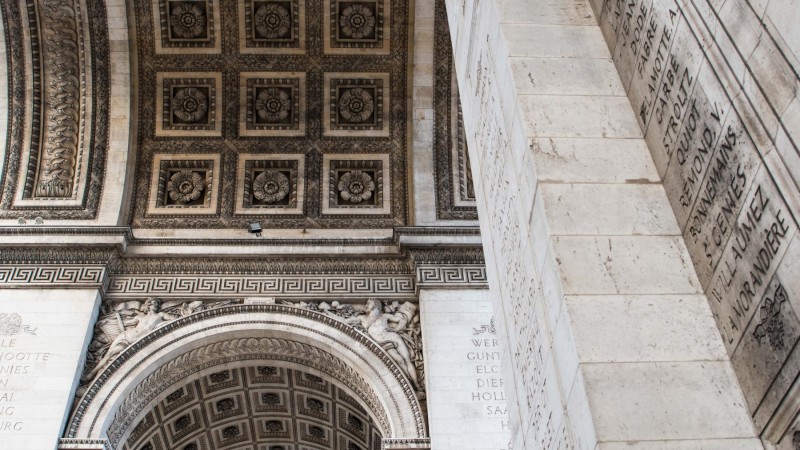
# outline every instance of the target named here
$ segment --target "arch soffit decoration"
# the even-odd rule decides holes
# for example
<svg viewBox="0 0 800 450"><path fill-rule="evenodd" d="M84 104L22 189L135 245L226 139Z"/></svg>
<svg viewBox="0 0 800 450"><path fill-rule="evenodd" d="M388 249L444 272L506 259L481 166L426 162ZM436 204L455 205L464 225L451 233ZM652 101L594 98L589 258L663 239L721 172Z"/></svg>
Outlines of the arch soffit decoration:
<svg viewBox="0 0 800 450"><path fill-rule="evenodd" d="M134 420L145 411L148 405L177 381L207 368L228 362L258 359L281 360L306 366L332 377L360 396L376 415L385 437L411 439L427 437L422 410L413 388L394 361L381 346L349 325L322 313L290 306L272 305L236 305L204 311L174 321L152 332L133 344L115 359L94 381L76 406L66 433L66 438L93 439L106 437L116 446Z"/></svg>

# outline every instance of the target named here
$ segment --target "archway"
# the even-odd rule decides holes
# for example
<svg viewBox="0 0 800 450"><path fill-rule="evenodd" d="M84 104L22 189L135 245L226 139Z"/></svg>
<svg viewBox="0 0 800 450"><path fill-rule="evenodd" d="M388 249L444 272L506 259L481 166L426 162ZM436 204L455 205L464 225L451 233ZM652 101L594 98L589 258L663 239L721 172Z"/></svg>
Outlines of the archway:
<svg viewBox="0 0 800 450"><path fill-rule="evenodd" d="M341 392L353 399L363 410L376 431L385 438L417 439L426 437L426 429L420 404L411 385L395 362L382 347L351 326L326 314L285 305L260 304L231 306L208 310L184 317L155 330L126 349L94 380L76 407L66 434L67 438L90 439L107 438L115 448L122 448L135 429L152 409L182 387L216 373L227 372L229 377L259 370L296 375L316 377L332 384L334 394ZM290 392L297 399L297 392Z"/></svg>

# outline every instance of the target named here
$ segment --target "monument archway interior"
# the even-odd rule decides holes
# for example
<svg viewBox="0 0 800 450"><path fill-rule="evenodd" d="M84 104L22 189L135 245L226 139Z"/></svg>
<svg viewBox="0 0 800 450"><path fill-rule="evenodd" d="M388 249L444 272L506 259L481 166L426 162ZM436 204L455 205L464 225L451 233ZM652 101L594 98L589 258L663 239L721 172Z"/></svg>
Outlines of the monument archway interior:
<svg viewBox="0 0 800 450"><path fill-rule="evenodd" d="M190 450L213 449L263 450L326 450L334 448L348 450L377 450L381 448L382 432L358 396L326 375L307 367L292 368L278 361L265 359L212 367L174 384L147 406L124 436L119 447L124 450L156 450L169 449Z"/></svg>
<svg viewBox="0 0 800 450"><path fill-rule="evenodd" d="M793 0L673 0L1 0L0 16L0 267L0 442L25 450L51 449L57 438L61 450L230 449L249 445L253 450L362 449L488 448L684 448L761 448L795 450L800 439L800 78L800 40L794 31L800 12ZM263 422L257 410L276 397L288 407ZM195 358L211 346L225 353L222 359ZM263 350L295 352L294 358L268 358ZM259 433L290 433L267 444ZM346 429L359 419L364 437Z"/></svg>

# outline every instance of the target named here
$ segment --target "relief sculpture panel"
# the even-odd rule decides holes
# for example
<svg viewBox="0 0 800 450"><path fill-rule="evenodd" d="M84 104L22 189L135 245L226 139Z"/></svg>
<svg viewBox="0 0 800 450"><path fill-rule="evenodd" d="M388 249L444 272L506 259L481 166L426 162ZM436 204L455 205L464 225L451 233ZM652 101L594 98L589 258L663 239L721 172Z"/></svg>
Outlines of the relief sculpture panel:
<svg viewBox="0 0 800 450"><path fill-rule="evenodd" d="M24 215L37 215L46 219L92 219L96 217L102 187L109 133L109 53L105 6L101 3L76 0L38 0L26 2L3 2L1 6L8 39L9 53L9 106L9 141L6 153L0 216L15 219Z"/></svg>

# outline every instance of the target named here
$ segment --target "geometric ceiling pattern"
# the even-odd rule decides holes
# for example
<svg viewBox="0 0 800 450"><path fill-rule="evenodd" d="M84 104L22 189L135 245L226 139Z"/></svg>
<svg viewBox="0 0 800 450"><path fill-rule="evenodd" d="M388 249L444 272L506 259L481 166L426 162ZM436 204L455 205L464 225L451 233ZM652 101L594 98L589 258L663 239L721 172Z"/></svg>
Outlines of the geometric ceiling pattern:
<svg viewBox="0 0 800 450"><path fill-rule="evenodd" d="M282 367L271 361L265 363L232 368L223 365L210 369L203 374L180 382L169 389L164 398L152 405L131 430L121 449L126 450L380 450L382 437L371 417L358 400L327 379L304 371Z"/></svg>
<svg viewBox="0 0 800 450"><path fill-rule="evenodd" d="M136 19L138 87L137 163L131 225L142 228L243 228L255 219L268 228L389 228L407 223L407 134L408 2L401 0L350 1L346 0L158 0L134 3Z"/></svg>

